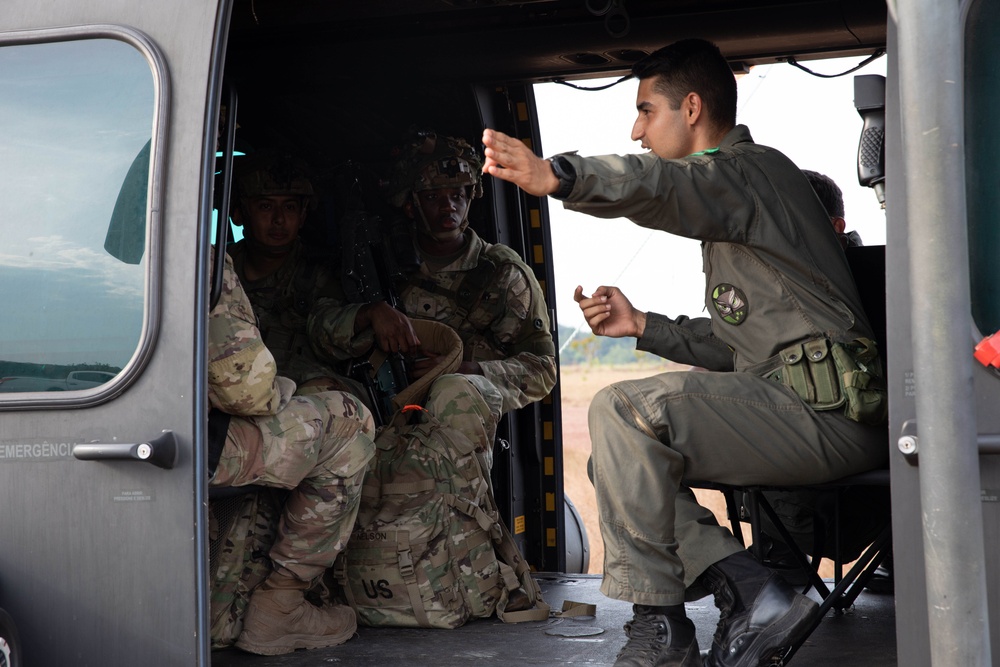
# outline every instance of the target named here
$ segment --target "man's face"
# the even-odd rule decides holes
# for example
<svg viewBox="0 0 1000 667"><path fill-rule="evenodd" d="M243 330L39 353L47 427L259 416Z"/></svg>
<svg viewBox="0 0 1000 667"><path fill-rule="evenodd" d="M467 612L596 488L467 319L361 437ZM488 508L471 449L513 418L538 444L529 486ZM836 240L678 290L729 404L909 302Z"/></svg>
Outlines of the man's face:
<svg viewBox="0 0 1000 667"><path fill-rule="evenodd" d="M683 105L678 109L673 109L669 100L653 88L658 77L650 77L639 81L636 104L638 115L632 130L631 138L636 141L640 141L642 148L649 150L661 158L672 159L682 158L694 152L692 135L690 126L687 122L687 113Z"/></svg>
<svg viewBox="0 0 1000 667"><path fill-rule="evenodd" d="M266 246L282 246L290 244L297 238L306 217L306 212L301 196L262 196L250 199L246 207L247 219L244 225L257 243Z"/></svg>
<svg viewBox="0 0 1000 667"><path fill-rule="evenodd" d="M462 234L462 224L466 217L470 204L467 186L426 190L416 193L430 236L440 241L456 238Z"/></svg>

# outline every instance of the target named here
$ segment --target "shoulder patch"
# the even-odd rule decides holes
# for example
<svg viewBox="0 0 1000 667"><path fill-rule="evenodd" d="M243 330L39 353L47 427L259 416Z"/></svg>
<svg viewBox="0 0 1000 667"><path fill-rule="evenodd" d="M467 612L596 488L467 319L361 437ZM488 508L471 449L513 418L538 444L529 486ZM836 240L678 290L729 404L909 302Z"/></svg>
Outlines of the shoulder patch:
<svg viewBox="0 0 1000 667"><path fill-rule="evenodd" d="M727 283L721 283L714 288L712 294L712 302L717 312L725 322L734 325L739 325L745 320L749 312L749 306L745 293L737 287Z"/></svg>

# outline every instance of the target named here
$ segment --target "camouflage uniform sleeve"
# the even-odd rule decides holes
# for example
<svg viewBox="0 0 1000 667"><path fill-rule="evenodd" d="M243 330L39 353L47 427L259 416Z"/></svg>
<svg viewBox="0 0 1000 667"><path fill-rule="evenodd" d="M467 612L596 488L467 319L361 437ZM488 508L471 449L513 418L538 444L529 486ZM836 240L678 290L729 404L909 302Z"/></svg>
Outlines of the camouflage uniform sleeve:
<svg viewBox="0 0 1000 667"><path fill-rule="evenodd" d="M291 381L277 376L274 358L263 343L252 308L227 255L225 261L223 289L218 303L209 316L208 380L210 405L227 413L241 416L274 415L286 404L295 388Z"/></svg>
<svg viewBox="0 0 1000 667"><path fill-rule="evenodd" d="M365 354L374 345L374 333L370 328L358 334L354 333L355 319L362 304L346 304L341 300L329 296L318 300L310 313L307 324L307 333L311 347L317 356L328 363L356 358Z"/></svg>
<svg viewBox="0 0 1000 667"><path fill-rule="evenodd" d="M526 266L515 263L505 263L498 272L497 279L502 293L506 294L506 304L502 312L494 321L492 326L494 339L511 352L505 359L478 361L485 377L497 387L503 398L503 411L507 412L543 398L549 394L556 382L555 348L551 334L546 304L540 286Z"/></svg>

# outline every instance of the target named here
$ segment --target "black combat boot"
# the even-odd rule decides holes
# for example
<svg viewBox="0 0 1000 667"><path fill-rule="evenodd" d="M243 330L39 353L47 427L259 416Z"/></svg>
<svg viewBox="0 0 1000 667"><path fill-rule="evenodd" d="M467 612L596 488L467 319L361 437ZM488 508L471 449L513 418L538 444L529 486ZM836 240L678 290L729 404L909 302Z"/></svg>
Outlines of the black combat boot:
<svg viewBox="0 0 1000 667"><path fill-rule="evenodd" d="M624 629L629 639L616 658L615 667L698 667L702 666L693 623L686 617L682 605L671 607L654 607L634 604L634 618L625 624Z"/></svg>
<svg viewBox="0 0 1000 667"><path fill-rule="evenodd" d="M818 610L818 604L793 589L777 574L760 565L751 555L744 551L732 555L714 564L699 577L699 582L714 594L720 617L712 646L704 660L704 667L756 667L769 664L803 637L811 628Z"/></svg>

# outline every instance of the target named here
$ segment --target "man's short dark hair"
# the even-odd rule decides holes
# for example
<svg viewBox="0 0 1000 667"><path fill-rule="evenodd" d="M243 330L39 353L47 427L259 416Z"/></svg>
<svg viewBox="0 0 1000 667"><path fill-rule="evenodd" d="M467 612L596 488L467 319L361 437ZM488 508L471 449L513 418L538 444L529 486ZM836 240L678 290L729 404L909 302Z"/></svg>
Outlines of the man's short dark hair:
<svg viewBox="0 0 1000 667"><path fill-rule="evenodd" d="M728 129L734 126L736 119L737 87L734 73L716 45L703 39L686 39L668 45L643 58L632 67L632 75L641 80L656 76L655 90L669 99L673 109L678 109L682 100L689 92L696 92L704 102L709 119L718 129Z"/></svg>
<svg viewBox="0 0 1000 667"><path fill-rule="evenodd" d="M844 218L845 214L845 210L842 192L838 185L829 177L818 172L807 170L802 170L812 186L822 203L828 214L831 218L836 217Z"/></svg>

